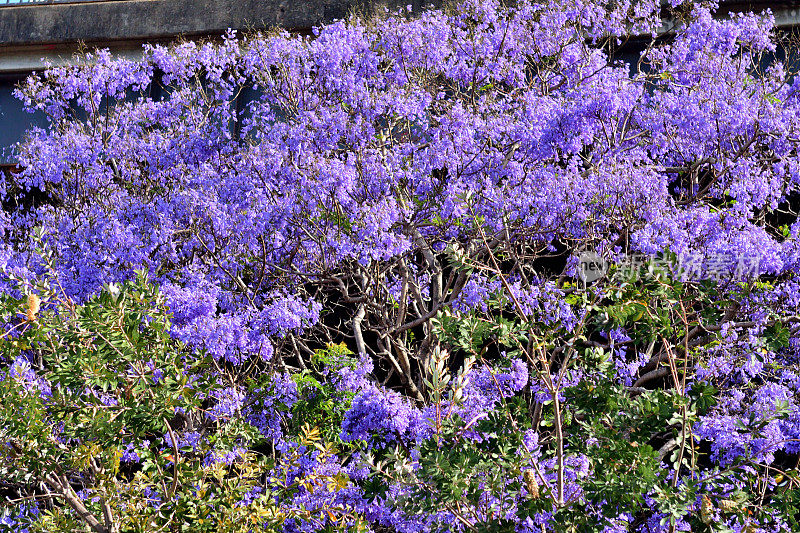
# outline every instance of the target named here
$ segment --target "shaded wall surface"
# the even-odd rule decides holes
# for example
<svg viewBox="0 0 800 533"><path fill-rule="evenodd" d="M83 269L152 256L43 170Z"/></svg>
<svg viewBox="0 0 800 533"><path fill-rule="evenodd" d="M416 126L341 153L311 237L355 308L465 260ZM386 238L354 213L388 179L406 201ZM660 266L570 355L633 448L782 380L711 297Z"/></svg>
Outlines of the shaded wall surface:
<svg viewBox="0 0 800 533"><path fill-rule="evenodd" d="M292 29L307 29L324 22L345 17L353 10L367 10L411 4L418 8L422 8L420 0L397 2L390 0L381 1L361 0L130 0L38 3L26 1L16 3L0 0L0 46L40 45L50 43L69 43L81 40L89 42L98 41L163 39L180 35L207 35L220 34L229 29L260 29L277 26Z"/></svg>

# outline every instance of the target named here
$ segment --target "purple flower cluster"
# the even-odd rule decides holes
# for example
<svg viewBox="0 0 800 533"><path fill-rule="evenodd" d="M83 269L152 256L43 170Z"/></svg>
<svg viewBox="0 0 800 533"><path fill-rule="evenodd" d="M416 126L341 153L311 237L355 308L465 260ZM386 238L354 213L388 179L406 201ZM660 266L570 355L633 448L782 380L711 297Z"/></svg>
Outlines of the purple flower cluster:
<svg viewBox="0 0 800 533"><path fill-rule="evenodd" d="M341 438L346 441L357 440L364 440L372 443L376 446L384 446L396 441L414 440L421 433L425 432L427 424L419 409L415 408L407 399L393 391L385 391L373 386L363 391L354 398L342 424Z"/></svg>
<svg viewBox="0 0 800 533"><path fill-rule="evenodd" d="M51 387L47 380L38 376L26 357L18 356L8 368L7 373L4 379L13 379L22 385L28 392L39 395L43 399L51 396Z"/></svg>
<svg viewBox="0 0 800 533"><path fill-rule="evenodd" d="M289 375L277 375L273 379L270 387L263 389L257 389L251 392L242 411L244 418L254 427L258 429L265 438L270 440L277 446L283 448L286 444L283 439L283 422L291 416L290 410L297 400L298 394L297 386Z"/></svg>

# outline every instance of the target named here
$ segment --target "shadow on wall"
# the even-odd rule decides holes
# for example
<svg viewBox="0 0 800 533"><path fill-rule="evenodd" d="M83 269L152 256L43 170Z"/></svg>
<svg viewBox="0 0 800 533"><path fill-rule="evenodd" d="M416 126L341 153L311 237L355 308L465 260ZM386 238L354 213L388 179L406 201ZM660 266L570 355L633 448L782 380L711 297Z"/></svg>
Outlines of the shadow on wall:
<svg viewBox="0 0 800 533"><path fill-rule="evenodd" d="M30 128L36 126L45 127L47 123L44 113L28 113L23 108L23 102L13 96L15 86L25 77L21 76L0 77L0 165L14 165L13 146L23 139L25 132Z"/></svg>

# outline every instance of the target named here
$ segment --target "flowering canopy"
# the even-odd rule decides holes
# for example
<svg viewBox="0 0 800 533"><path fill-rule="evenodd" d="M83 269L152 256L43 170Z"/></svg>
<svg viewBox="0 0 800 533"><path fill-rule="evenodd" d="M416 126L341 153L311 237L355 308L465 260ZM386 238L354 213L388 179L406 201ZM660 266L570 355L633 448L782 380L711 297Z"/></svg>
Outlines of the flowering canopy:
<svg viewBox="0 0 800 533"><path fill-rule="evenodd" d="M662 2L562 0L546 3L469 0L451 8L335 22L304 38L279 31L240 39L230 32L219 42L146 47L142 61L123 60L97 50L76 66L51 68L20 85L18 97L49 116L49 128L33 130L17 150L21 169L3 182L0 259L8 302L51 278L58 289L41 309L67 321L54 296L89 307L121 301L107 287L147 274L170 310L169 332L179 356L160 361L185 373L183 386L203 388L201 403L171 404L176 417L165 426L129 427L106 443L143 472L154 472L145 456L175 449L158 476L171 475L175 486L146 482L137 494L157 510L144 523L159 524L177 490L195 485L178 480L177 451L200 458L202 466L248 464L251 452L274 458L262 482L252 481L231 509L272 502L269 525L287 531L371 528L399 531L563 531L566 523L576 531L777 531L795 526L800 380L793 368L798 358L800 224L796 212L800 174L800 80L780 55L770 14L713 18L713 6L670 4L676 27L660 38ZM4 379L26 389L45 420L56 383L61 359L44 362L30 346L5 364ZM79 515L89 507L94 478L75 465L75 477L42 480ZM580 255L591 249L609 262L609 275L592 284L580 281ZM126 386L113 380L108 386L80 384L108 410L117 409ZM682 272L635 266L633 279L616 277L632 254L683 265ZM173 369L143 359L141 370L154 386L173 387ZM632 34L654 37L632 64L614 52ZM117 527L101 497L91 526L99 532ZM11 339L37 321L9 314ZM93 439L71 433L77 447ZM243 105L242 91L257 95Z"/></svg>

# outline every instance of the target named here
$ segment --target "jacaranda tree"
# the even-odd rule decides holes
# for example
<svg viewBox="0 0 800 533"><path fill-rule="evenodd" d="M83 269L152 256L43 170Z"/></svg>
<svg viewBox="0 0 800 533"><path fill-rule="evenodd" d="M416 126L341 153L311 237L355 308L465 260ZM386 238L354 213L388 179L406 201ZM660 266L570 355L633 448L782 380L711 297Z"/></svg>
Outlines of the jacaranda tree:
<svg viewBox="0 0 800 533"><path fill-rule="evenodd" d="M48 128L32 130L17 148L19 167L2 181L0 337L0 526L14 531L417 532L796 532L800 507L800 220L800 86L793 43L776 33L769 13L715 17L714 6L695 2L555 0L549 2L468 0L436 9L335 22L305 37L279 32L145 49L142 61L121 60L102 50L31 77L17 91L30 110L48 114Z"/></svg>

